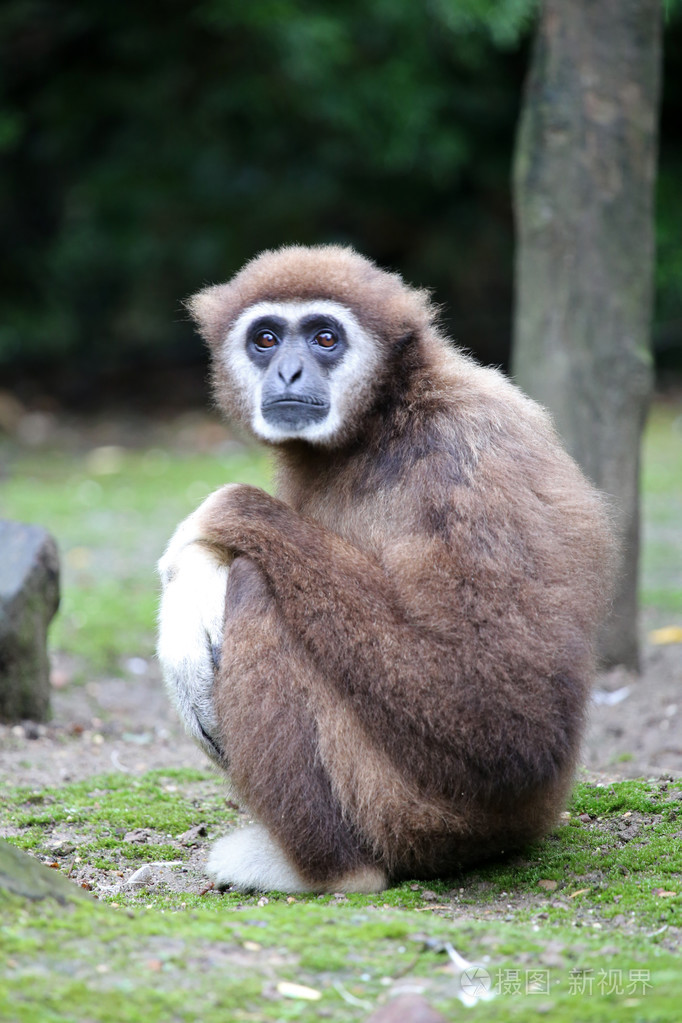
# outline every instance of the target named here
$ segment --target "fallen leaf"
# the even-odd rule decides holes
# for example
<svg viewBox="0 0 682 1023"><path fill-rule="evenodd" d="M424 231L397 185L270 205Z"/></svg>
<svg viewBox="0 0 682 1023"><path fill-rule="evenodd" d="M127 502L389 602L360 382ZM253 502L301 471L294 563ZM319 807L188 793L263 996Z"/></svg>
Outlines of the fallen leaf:
<svg viewBox="0 0 682 1023"><path fill-rule="evenodd" d="M548 891L553 891L558 888L558 883L556 880L546 879L538 881L538 885L544 889Z"/></svg>
<svg viewBox="0 0 682 1023"><path fill-rule="evenodd" d="M589 892L589 888L585 888L577 890L570 895L568 897L572 899L576 897Z"/></svg>
<svg viewBox="0 0 682 1023"><path fill-rule="evenodd" d="M653 892L654 895L660 897L675 897L678 893L675 891L669 891L661 889L654 889Z"/></svg>
<svg viewBox="0 0 682 1023"><path fill-rule="evenodd" d="M655 645L664 645L682 643L682 627L676 626L669 626L650 631L648 639Z"/></svg>
<svg viewBox="0 0 682 1023"><path fill-rule="evenodd" d="M322 993L318 990L302 985L285 981L277 983L277 991L284 997L288 998L315 1001L321 999Z"/></svg>

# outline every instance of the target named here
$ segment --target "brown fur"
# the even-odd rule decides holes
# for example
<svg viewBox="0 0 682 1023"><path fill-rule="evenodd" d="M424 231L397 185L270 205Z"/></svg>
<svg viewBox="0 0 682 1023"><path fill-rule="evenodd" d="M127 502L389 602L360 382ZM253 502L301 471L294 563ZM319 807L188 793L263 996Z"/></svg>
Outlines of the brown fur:
<svg viewBox="0 0 682 1023"><path fill-rule="evenodd" d="M218 708L235 788L276 837L303 876L315 883L375 863L393 875L442 873L535 839L550 827L571 783L594 664L594 634L607 606L612 540L604 504L560 446L547 415L496 371L480 367L438 335L429 298L345 248L288 248L262 254L229 283L200 293L189 305L213 351L217 398L227 412L239 416L239 401L217 358L231 322L255 301L327 298L349 306L384 355L361 421L331 450L294 442L278 445L279 500L253 487L232 487L206 527L207 541L236 560L230 578Z"/></svg>

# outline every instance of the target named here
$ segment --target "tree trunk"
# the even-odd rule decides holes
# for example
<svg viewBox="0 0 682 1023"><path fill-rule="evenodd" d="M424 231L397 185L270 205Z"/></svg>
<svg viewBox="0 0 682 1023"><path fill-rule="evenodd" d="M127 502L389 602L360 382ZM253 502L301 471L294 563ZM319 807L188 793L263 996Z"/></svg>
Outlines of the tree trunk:
<svg viewBox="0 0 682 1023"><path fill-rule="evenodd" d="M613 498L621 543L621 564L612 614L599 642L603 662L638 667L637 604L639 529L639 445L652 389L652 360L650 344L654 250L653 215L661 45L661 0L544 0L539 22L516 143L514 174L514 195L517 237L515 276L516 297L513 372L522 388L550 409L566 445L591 480Z"/></svg>

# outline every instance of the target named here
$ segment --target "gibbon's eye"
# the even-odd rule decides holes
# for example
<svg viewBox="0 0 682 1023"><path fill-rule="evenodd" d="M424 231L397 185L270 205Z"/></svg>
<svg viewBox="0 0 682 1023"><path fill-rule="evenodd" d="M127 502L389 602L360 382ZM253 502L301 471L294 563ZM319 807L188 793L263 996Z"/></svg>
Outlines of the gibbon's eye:
<svg viewBox="0 0 682 1023"><path fill-rule="evenodd" d="M337 336L330 330L325 329L317 333L313 339L316 344L323 348L328 349L332 348L337 342Z"/></svg>
<svg viewBox="0 0 682 1023"><path fill-rule="evenodd" d="M255 336L254 340L257 347L261 349L269 349L274 347L278 343L278 339L274 333L268 330L262 330Z"/></svg>

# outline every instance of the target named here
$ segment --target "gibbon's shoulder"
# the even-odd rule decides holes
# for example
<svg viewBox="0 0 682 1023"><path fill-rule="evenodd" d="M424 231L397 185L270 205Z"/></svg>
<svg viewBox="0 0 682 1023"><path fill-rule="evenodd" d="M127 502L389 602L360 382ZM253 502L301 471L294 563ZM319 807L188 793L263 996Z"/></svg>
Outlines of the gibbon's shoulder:
<svg viewBox="0 0 682 1023"><path fill-rule="evenodd" d="M426 357L423 369L423 378L442 414L463 429L469 428L476 433L480 433L490 442L496 436L518 437L534 449L538 443L560 449L562 445L555 430L552 418L547 409L528 396L499 368L484 365L433 328L424 338L422 347Z"/></svg>

